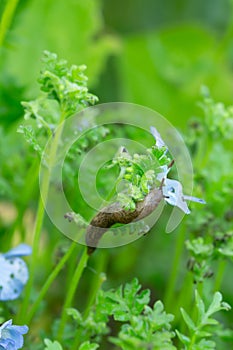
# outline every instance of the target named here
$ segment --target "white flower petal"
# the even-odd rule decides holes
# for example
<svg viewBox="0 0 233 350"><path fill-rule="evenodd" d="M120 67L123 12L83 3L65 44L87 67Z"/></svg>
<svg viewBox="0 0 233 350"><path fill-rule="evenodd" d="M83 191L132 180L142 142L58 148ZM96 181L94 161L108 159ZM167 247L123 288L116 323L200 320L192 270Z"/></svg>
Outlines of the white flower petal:
<svg viewBox="0 0 233 350"><path fill-rule="evenodd" d="M167 175L171 168L166 165L159 167L163 170L158 174L157 175L157 181L158 179L161 183L162 180L167 178Z"/></svg>
<svg viewBox="0 0 233 350"><path fill-rule="evenodd" d="M183 195L184 200L192 201L195 202L203 204L206 204L205 200L201 199L200 199L196 197L185 195Z"/></svg>
<svg viewBox="0 0 233 350"><path fill-rule="evenodd" d="M152 134L156 141L156 146L159 148L161 148L165 146L166 148L166 145L162 139L161 135L160 134L154 126L151 126L150 129L151 134Z"/></svg>
<svg viewBox="0 0 233 350"><path fill-rule="evenodd" d="M175 180L167 179L165 179L164 185L162 189L165 200L166 201L170 204L178 207L187 214L191 213L190 212L186 202L185 202L182 190L182 186L179 181Z"/></svg>

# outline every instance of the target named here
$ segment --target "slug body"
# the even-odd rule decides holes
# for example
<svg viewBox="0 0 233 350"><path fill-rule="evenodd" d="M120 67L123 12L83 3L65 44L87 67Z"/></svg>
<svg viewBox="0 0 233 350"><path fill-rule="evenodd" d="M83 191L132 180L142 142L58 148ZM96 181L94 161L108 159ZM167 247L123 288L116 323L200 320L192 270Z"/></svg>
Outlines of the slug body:
<svg viewBox="0 0 233 350"><path fill-rule="evenodd" d="M100 212L91 220L90 224L87 228L86 235L86 242L88 249L89 256L97 247L99 241L105 232L112 226L117 223L122 224L128 224L134 221L140 220L152 213L159 204L163 198L163 195L161 187L152 190L144 199L136 204L136 208L134 211L126 210L121 206L119 202L116 202L100 210Z"/></svg>

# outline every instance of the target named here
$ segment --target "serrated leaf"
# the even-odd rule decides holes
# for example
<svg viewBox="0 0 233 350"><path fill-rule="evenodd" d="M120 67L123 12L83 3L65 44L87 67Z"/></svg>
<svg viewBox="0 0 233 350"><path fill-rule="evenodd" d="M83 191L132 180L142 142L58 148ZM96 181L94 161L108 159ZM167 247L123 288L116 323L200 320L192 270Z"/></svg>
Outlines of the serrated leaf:
<svg viewBox="0 0 233 350"><path fill-rule="evenodd" d="M139 293L141 287L136 277L131 283L127 283L124 288L122 286L114 292L110 291L105 293L106 297L106 306L111 315L113 315L114 319L118 321L124 322L128 321L135 315L139 315L143 310L145 306L149 303L150 297L150 290L144 290Z"/></svg>
<svg viewBox="0 0 233 350"><path fill-rule="evenodd" d="M154 304L153 311L149 306L145 307L145 311L144 313L149 316L148 317L154 330L166 329L170 329L171 327L170 322L172 322L174 318L175 317L171 314L167 314L164 310L164 307L162 302L159 300Z"/></svg>
<svg viewBox="0 0 233 350"><path fill-rule="evenodd" d="M128 299L130 301L132 301L136 293L141 289L141 284L140 286L139 282L137 278L134 278L131 283L126 283L125 287L124 288L124 297Z"/></svg>
<svg viewBox="0 0 233 350"><path fill-rule="evenodd" d="M140 314L142 312L146 304L147 305L149 303L150 299L150 290L146 289L148 290L143 290L136 298L135 302L134 303L134 313L138 312L136 313Z"/></svg>

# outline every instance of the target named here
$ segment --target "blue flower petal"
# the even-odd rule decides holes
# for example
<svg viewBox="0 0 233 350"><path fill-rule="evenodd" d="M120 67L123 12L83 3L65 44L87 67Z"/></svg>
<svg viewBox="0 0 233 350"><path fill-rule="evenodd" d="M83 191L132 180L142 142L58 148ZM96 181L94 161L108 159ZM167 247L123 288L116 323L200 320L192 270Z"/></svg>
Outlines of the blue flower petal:
<svg viewBox="0 0 233 350"><path fill-rule="evenodd" d="M23 260L19 258L12 258L10 259L5 257L4 255L0 255L0 269L1 273L0 288L0 300L4 301L9 300L13 300L19 297L22 291L22 290L28 279L28 271L27 266Z"/></svg>
<svg viewBox="0 0 233 350"><path fill-rule="evenodd" d="M22 256L26 256L31 255L32 251L31 247L29 245L25 244L21 244L16 247L8 251L7 253L3 254L6 258L18 257Z"/></svg>
<svg viewBox="0 0 233 350"><path fill-rule="evenodd" d="M17 350L22 348L24 340L22 335L27 333L28 331L28 327L26 326L18 326L12 325L12 320L10 320L6 322L1 326L0 327L0 350L4 349L11 350Z"/></svg>
<svg viewBox="0 0 233 350"><path fill-rule="evenodd" d="M4 330L4 336L6 339L10 339L14 341L17 346L17 348L22 348L23 344L23 338L22 334L15 329L14 330L14 326L12 326ZM27 331L23 333L23 334L27 333L28 329L27 330ZM19 326L18 326L18 327L22 328ZM25 327L27 326L22 326ZM16 325L15 327L17 327Z"/></svg>
<svg viewBox="0 0 233 350"><path fill-rule="evenodd" d="M3 350L1 349L6 350L4 349L9 350L16 350L15 346L15 342L13 340L9 339L0 339L0 350Z"/></svg>

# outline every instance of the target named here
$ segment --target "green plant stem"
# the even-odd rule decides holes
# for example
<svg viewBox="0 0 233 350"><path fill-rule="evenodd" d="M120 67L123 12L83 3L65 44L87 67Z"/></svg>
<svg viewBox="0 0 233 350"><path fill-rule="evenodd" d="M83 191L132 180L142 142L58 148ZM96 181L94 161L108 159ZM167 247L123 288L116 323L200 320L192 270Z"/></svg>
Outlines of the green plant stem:
<svg viewBox="0 0 233 350"><path fill-rule="evenodd" d="M176 282L178 275L180 262L182 255L184 245L186 229L186 225L183 223L181 227L180 231L177 235L175 248L174 259L173 257L171 272L167 287L166 286L166 291L164 299L164 304L169 311L171 306L174 302L174 296L176 284Z"/></svg>
<svg viewBox="0 0 233 350"><path fill-rule="evenodd" d="M187 349L188 350L193 350L193 345L195 344L196 340L196 334L195 332L191 338L191 341Z"/></svg>
<svg viewBox="0 0 233 350"><path fill-rule="evenodd" d="M16 219L7 233L7 234L9 238L7 249L10 249L12 237L14 233L18 228L21 234L21 239L24 240L23 237L21 230L23 223L24 214L28 206L31 197L34 190L37 179L38 166L39 162L38 158L36 158L32 164L27 174L25 181L25 185L22 191L22 193L23 197L21 198L20 205Z"/></svg>
<svg viewBox="0 0 233 350"><path fill-rule="evenodd" d="M220 260L219 265L218 263L218 268L215 280L214 287L214 291L219 291L221 288L222 281L224 276L226 265L226 261L224 260Z"/></svg>
<svg viewBox="0 0 233 350"><path fill-rule="evenodd" d="M107 256L106 251L102 250L101 249L99 256L97 270L97 276L93 280L91 288L89 295L87 306L86 306L84 314L84 319L86 319L87 318L91 308L95 301L96 297L97 294L102 284L105 280L106 279L104 274L103 271L105 271L106 262L107 260Z"/></svg>
<svg viewBox="0 0 233 350"><path fill-rule="evenodd" d="M23 323L25 322L24 320L26 317L27 311L29 307L30 303L30 299L34 276L37 260L40 237L40 234L42 226L44 215L44 206L42 200L40 198L37 213L35 226L34 231L34 238L33 242L32 253L31 262L29 266L29 279L25 289L25 294L21 308L19 313L20 317L20 321Z"/></svg>
<svg viewBox="0 0 233 350"><path fill-rule="evenodd" d="M174 313L176 318L176 321L179 323L183 320L181 315L180 308L181 307L183 308L190 314L193 298L193 289L194 291L193 277L191 272L187 272L183 283L182 288L176 302L179 313ZM182 322L180 328L181 333L185 333L185 330L186 326L184 322Z"/></svg>
<svg viewBox="0 0 233 350"><path fill-rule="evenodd" d="M69 308L72 304L73 299L82 274L84 269L86 266L89 256L87 252L86 246L83 251L80 259L74 274L72 282L68 291L66 297L63 307L62 312L60 323L58 331L58 340L61 341L63 336L65 326L67 318L67 308Z"/></svg>
<svg viewBox="0 0 233 350"><path fill-rule="evenodd" d="M8 30L10 27L17 5L19 1L20 0L8 0L8 2L7 2L1 19L0 28L0 47L1 47L5 39L6 34Z"/></svg>
<svg viewBox="0 0 233 350"><path fill-rule="evenodd" d="M56 131L49 153L48 157L49 161L48 168L46 168L41 187L41 195L39 201L33 235L32 255L29 267L29 279L25 289L25 294L21 308L19 313L20 321L23 322L26 317L27 311L29 307L30 303L30 299L32 287L35 276L35 272L36 266L38 262L38 257L39 245L44 216L45 211L44 206L44 200L46 203L50 181L50 172L54 164L56 156L59 140L62 132L62 128L61 124L65 118L65 113L61 113L61 118L60 116L59 126Z"/></svg>
<svg viewBox="0 0 233 350"><path fill-rule="evenodd" d="M40 303L43 299L49 288L57 276L64 266L66 262L69 258L73 252L78 243L74 242L73 242L66 253L59 262L57 266L55 268L50 274L42 288L37 298L34 302L33 305L28 314L25 322L26 322L27 325L31 320L38 308Z"/></svg>
<svg viewBox="0 0 233 350"><path fill-rule="evenodd" d="M105 276L103 272L101 272L105 270L106 260L106 256L107 258L106 252L102 250L101 252L100 250L100 256L98 260L97 274L97 278L94 279L92 283L92 287L90 292L89 294L88 303L85 309L84 315L83 316L85 320L88 317L90 310L95 301L96 297L97 294L102 284L105 280ZM80 333L78 329L75 336L75 337L73 341L72 346L70 350L77 350L80 345L81 341L80 340Z"/></svg>
<svg viewBox="0 0 233 350"><path fill-rule="evenodd" d="M69 289L72 282L73 277L75 269L76 268L78 259L77 254L75 251L71 256L69 260L69 264L67 269L66 280L66 290L68 290ZM82 248L81 245L80 248Z"/></svg>

